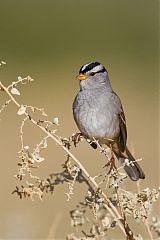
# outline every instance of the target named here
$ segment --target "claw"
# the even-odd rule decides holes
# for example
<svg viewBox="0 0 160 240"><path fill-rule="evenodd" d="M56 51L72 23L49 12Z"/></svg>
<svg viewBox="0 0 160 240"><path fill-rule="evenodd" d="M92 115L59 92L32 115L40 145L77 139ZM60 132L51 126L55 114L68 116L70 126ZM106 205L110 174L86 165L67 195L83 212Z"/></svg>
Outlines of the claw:
<svg viewBox="0 0 160 240"><path fill-rule="evenodd" d="M72 135L72 141L73 141L75 148L79 142L80 142L83 135L81 134L83 133L76 133Z"/></svg>

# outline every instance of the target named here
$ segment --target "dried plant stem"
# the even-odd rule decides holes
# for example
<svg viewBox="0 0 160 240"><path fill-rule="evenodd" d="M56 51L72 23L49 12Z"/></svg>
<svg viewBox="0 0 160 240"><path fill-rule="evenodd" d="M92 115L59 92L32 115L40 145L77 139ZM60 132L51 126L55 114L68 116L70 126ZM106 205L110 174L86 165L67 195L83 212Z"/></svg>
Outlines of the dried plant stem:
<svg viewBox="0 0 160 240"><path fill-rule="evenodd" d="M154 240L152 233L149 226L148 219L149 218L145 219L145 226L151 240Z"/></svg>
<svg viewBox="0 0 160 240"><path fill-rule="evenodd" d="M126 232L126 229L123 223L123 220L121 216L116 208L108 198L106 194L99 188L99 186L94 179L88 172L77 158L64 146L61 140L57 138L57 136L51 133L44 127L40 125L26 112L24 112L24 115L35 125L39 128L45 133L63 149L75 162L82 171L85 176L87 179L87 180L91 182L95 189L104 199L105 204L104 205L107 210L111 215L117 222L121 230L126 237L130 237L126 239L135 240L135 238L132 233L132 237L130 234L131 233ZM22 106L17 102L13 96L5 86L0 81L0 88L3 89L10 98L15 105L19 108ZM129 232L132 232L131 230L129 228Z"/></svg>
<svg viewBox="0 0 160 240"><path fill-rule="evenodd" d="M140 182L139 179L136 183L137 187L137 191L139 194L141 190L140 186Z"/></svg>
<svg viewBox="0 0 160 240"><path fill-rule="evenodd" d="M151 240L154 240L153 237L152 233L149 226L148 219L147 217L144 221L145 226L149 236ZM140 181L137 181L136 185L137 183L137 191L139 194L141 190L140 185ZM145 210L145 209L144 208L144 210Z"/></svg>

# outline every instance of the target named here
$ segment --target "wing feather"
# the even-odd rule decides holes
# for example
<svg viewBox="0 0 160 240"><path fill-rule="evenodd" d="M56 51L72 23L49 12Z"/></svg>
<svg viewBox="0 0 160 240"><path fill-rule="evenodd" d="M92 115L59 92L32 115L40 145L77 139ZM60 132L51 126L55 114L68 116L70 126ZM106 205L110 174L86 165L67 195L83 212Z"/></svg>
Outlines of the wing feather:
<svg viewBox="0 0 160 240"><path fill-rule="evenodd" d="M118 145L121 152L124 152L126 147L127 135L126 123L125 116L122 108L122 111L119 115L119 120L120 132L118 141Z"/></svg>

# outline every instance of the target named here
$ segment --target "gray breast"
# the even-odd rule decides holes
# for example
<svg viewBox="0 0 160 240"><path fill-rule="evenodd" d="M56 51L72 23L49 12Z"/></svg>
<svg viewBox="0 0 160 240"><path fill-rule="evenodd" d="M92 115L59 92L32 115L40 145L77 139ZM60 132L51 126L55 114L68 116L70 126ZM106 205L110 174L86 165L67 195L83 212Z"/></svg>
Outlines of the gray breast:
<svg viewBox="0 0 160 240"><path fill-rule="evenodd" d="M92 89L92 92L88 91L80 91L75 99L74 103L73 104L73 112L74 118L80 131L82 132L82 134L91 139L95 138L96 139L100 140L104 140L108 138L111 139L116 139L119 133L119 125L118 114L121 110L120 106L119 105L119 99L114 99L118 97L117 96L110 92L111 93L107 93L104 91L96 91L96 94Z"/></svg>

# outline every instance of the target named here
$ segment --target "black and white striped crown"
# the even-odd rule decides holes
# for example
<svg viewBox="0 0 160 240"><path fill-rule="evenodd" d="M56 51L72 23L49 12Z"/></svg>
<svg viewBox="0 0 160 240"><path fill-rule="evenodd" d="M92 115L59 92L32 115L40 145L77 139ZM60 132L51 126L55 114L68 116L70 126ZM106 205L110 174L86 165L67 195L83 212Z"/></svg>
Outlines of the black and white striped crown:
<svg viewBox="0 0 160 240"><path fill-rule="evenodd" d="M92 70L95 74L96 73L106 72L106 70L102 64L98 62L91 62L86 64L85 64L80 68L79 73L80 73L84 74L88 72L92 72Z"/></svg>

